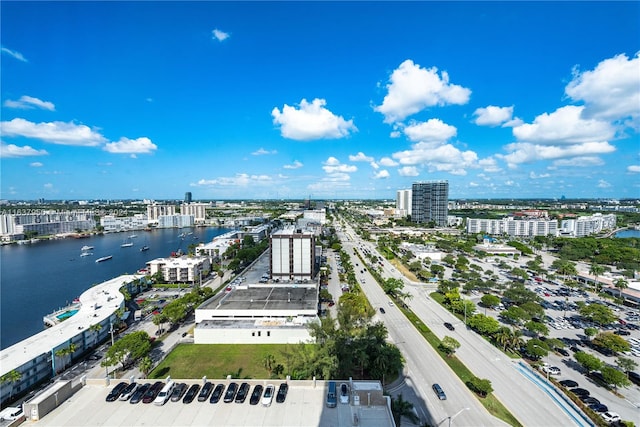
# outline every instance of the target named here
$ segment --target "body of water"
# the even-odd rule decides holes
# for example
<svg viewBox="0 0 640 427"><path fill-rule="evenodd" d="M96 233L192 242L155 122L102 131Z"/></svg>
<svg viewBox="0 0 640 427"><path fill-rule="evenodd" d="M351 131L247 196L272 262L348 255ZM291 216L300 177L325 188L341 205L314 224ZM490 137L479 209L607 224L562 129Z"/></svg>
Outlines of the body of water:
<svg viewBox="0 0 640 427"><path fill-rule="evenodd" d="M640 238L640 230L630 229L628 229L615 233L614 237L619 238Z"/></svg>
<svg viewBox="0 0 640 427"><path fill-rule="evenodd" d="M190 243L210 242L214 237L231 231L231 229L197 227L199 228L163 229L108 234L79 239L69 238L24 245L5 245L0 248L0 348L4 349L44 329L43 317L69 304L87 289L94 285L124 274L133 274L153 259L170 256L171 252L182 250L185 254ZM84 245L93 247L91 256L80 256ZM96 263L97 258L111 255L112 260ZM120 247L126 241L135 243L130 247ZM150 248L145 251L139 251L145 245ZM134 233L137 237L128 239Z"/></svg>

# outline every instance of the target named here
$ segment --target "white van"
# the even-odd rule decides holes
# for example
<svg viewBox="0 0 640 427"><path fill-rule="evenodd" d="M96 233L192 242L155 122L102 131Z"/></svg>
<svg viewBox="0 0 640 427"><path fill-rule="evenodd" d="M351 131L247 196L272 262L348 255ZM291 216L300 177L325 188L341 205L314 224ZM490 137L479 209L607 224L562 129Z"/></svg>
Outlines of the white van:
<svg viewBox="0 0 640 427"><path fill-rule="evenodd" d="M164 405L171 395L175 384L173 381L169 381L162 389L154 401L154 404L160 406Z"/></svg>
<svg viewBox="0 0 640 427"><path fill-rule="evenodd" d="M8 407L3 410L0 413L0 421L13 421L19 418L23 415L23 411L22 406L20 407Z"/></svg>

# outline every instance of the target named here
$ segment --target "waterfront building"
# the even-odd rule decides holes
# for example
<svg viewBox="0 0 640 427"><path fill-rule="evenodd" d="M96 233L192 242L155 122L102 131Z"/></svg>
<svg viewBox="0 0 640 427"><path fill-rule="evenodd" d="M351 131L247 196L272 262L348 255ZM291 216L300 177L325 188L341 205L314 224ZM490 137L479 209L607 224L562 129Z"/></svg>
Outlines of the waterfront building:
<svg viewBox="0 0 640 427"><path fill-rule="evenodd" d="M444 180L442 181L437 181L417 182L412 185L411 220L417 223L427 223L433 221L438 226L443 227L447 227L448 205L448 181Z"/></svg>
<svg viewBox="0 0 640 427"><path fill-rule="evenodd" d="M516 219L512 217L499 219L467 218L467 223L466 227L467 233L472 234L484 233L490 235L502 235L526 237L540 236L557 235L557 220L539 219Z"/></svg>
<svg viewBox="0 0 640 427"><path fill-rule="evenodd" d="M171 215L176 215L176 205L164 205L153 203L148 205L147 206L147 217L150 223L158 224L160 216Z"/></svg>
<svg viewBox="0 0 640 427"><path fill-rule="evenodd" d="M272 233L270 237L270 252L271 278L285 280L309 280L314 278L316 273L316 255L315 236L312 231L304 229L290 227Z"/></svg>
<svg viewBox="0 0 640 427"><path fill-rule="evenodd" d="M597 214L586 216L582 216L575 219L565 219L561 221L560 232L561 235L576 237L581 237L595 234L607 229L615 229L616 225L616 214L607 214L595 213Z"/></svg>
<svg viewBox="0 0 640 427"><path fill-rule="evenodd" d="M206 220L206 208L210 206L209 204L205 203L183 203L180 207L180 211L182 215L190 215L194 217L195 224L204 224Z"/></svg>
<svg viewBox="0 0 640 427"><path fill-rule="evenodd" d="M147 228L149 224L148 217L144 214L134 214L133 216L121 217L117 217L113 215L106 215L100 218L100 223L105 232L119 232L131 230L141 230Z"/></svg>
<svg viewBox="0 0 640 427"><path fill-rule="evenodd" d="M194 216L192 215L185 215L175 214L173 215L163 215L158 218L157 224L158 228L183 228L192 227L195 225Z"/></svg>
<svg viewBox="0 0 640 427"><path fill-rule="evenodd" d="M28 212L10 213L0 215L0 236L3 242L9 242L23 239L26 233L32 233L39 236L52 236L60 234L66 234L75 233L79 230L83 231L95 229L96 225L94 217L97 214L92 210L80 209L82 210L53 211L51 210L29 210Z"/></svg>
<svg viewBox="0 0 640 427"><path fill-rule="evenodd" d="M398 215L404 217L411 214L412 206L412 190L410 189L397 190L396 203L396 208Z"/></svg>
<svg viewBox="0 0 640 427"><path fill-rule="evenodd" d="M198 282L206 272L210 271L211 265L209 258L205 256L197 256L195 257L185 256L179 257L159 258L146 262L150 276L161 272L164 281L171 283L189 283L193 284Z"/></svg>

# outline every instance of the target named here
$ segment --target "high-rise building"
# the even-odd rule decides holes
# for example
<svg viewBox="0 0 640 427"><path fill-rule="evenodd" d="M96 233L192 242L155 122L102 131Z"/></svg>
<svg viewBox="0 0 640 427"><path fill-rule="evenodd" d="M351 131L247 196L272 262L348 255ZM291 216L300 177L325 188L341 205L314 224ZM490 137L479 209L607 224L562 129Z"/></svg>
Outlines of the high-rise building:
<svg viewBox="0 0 640 427"><path fill-rule="evenodd" d="M411 221L418 223L427 223L433 220L437 226L447 226L448 204L448 181L444 180L442 181L437 181L417 182L412 184L412 194Z"/></svg>
<svg viewBox="0 0 640 427"><path fill-rule="evenodd" d="M270 237L271 259L271 278L285 280L307 280L312 279L315 275L315 262L316 254L315 237L313 231L291 228L287 228L272 233Z"/></svg>
<svg viewBox="0 0 640 427"><path fill-rule="evenodd" d="M188 204L192 202L192 193L190 192L186 192L184 202Z"/></svg>
<svg viewBox="0 0 640 427"><path fill-rule="evenodd" d="M405 189L403 190L397 190L396 206L396 210L401 211L400 215L406 216L411 214L412 198L412 189Z"/></svg>

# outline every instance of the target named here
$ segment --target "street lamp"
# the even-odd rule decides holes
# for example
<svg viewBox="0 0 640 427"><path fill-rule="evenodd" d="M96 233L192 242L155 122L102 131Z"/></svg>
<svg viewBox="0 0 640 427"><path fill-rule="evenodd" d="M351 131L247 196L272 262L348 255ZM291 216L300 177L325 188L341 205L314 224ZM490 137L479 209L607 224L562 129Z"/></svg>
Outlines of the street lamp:
<svg viewBox="0 0 640 427"><path fill-rule="evenodd" d="M462 409L452 416L449 416L448 419L448 427L451 427L453 419L455 418L463 412L463 411L470 410L470 408L468 407Z"/></svg>

